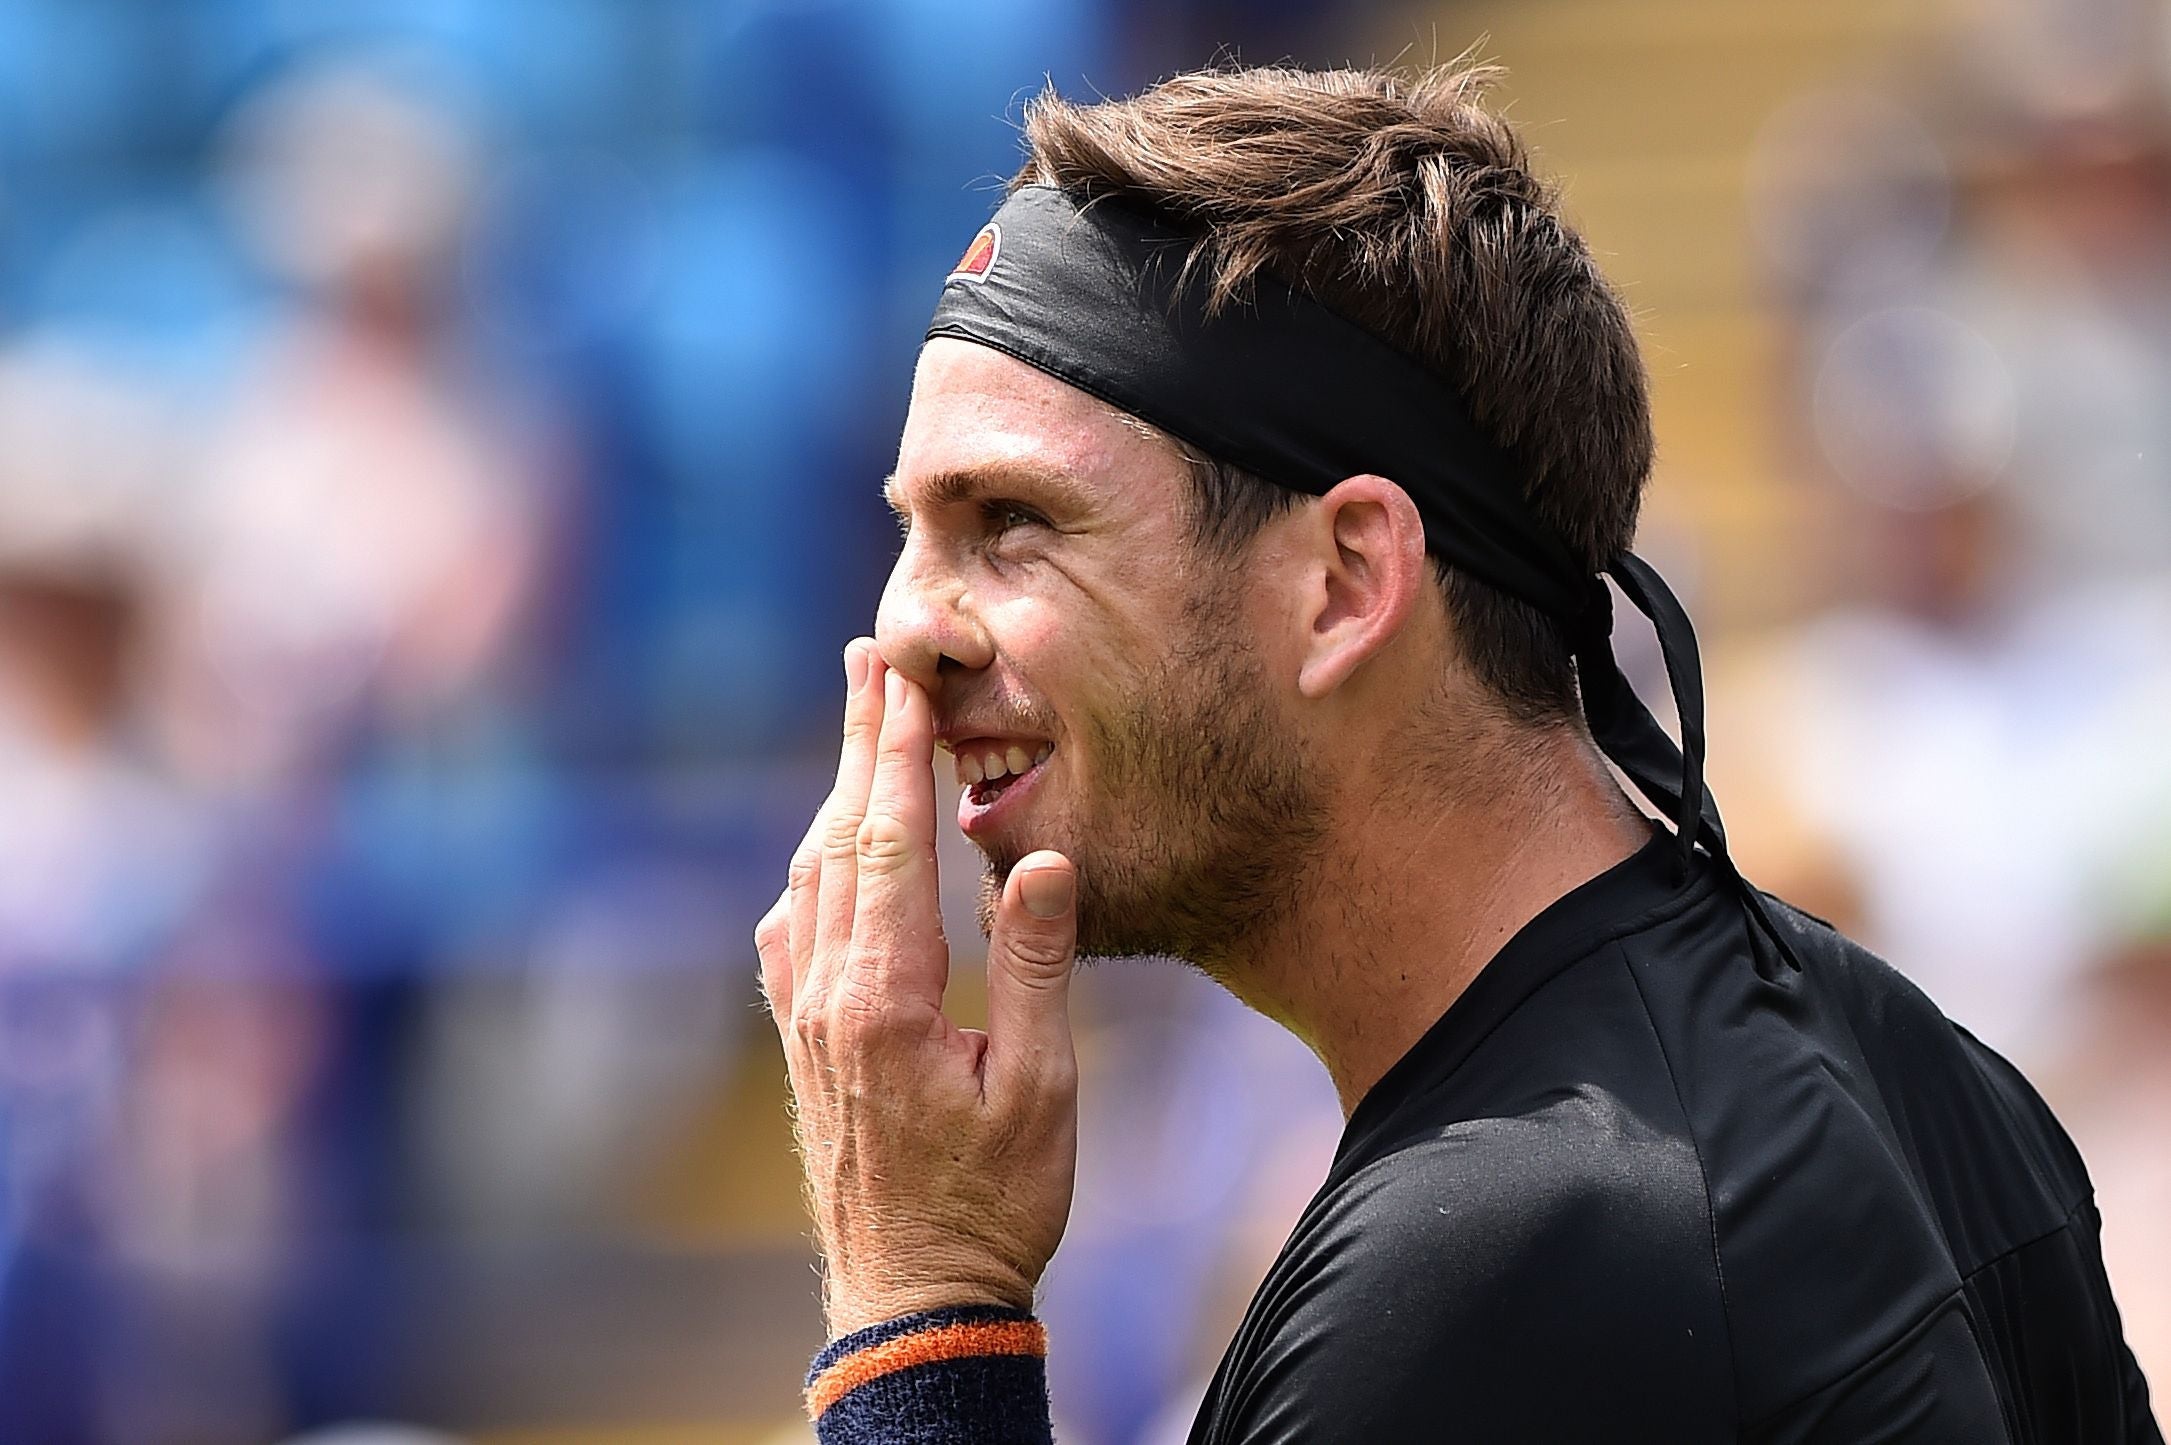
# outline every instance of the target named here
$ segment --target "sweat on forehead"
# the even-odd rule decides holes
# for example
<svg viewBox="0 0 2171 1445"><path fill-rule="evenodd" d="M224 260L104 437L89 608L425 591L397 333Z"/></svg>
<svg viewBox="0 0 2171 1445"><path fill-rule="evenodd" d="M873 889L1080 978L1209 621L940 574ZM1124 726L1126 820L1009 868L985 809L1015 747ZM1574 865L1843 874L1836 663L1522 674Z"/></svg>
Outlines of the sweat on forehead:
<svg viewBox="0 0 2171 1445"><path fill-rule="evenodd" d="M1114 407L1104 407L1105 413L1118 423L1135 432L1148 441L1166 446L1180 455L1182 451L1180 444L1150 423Z"/></svg>

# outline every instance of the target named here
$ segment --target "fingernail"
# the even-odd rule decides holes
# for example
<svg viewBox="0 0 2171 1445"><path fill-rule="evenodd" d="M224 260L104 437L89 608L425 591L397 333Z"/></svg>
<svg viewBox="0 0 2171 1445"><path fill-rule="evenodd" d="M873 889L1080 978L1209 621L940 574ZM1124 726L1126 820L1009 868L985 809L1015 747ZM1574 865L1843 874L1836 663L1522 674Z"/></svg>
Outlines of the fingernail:
<svg viewBox="0 0 2171 1445"><path fill-rule="evenodd" d="M894 709L900 707L905 699L905 678L893 668L886 674L885 695L886 708Z"/></svg>
<svg viewBox="0 0 2171 1445"><path fill-rule="evenodd" d="M1057 867L1044 867L1023 873L1020 883L1020 894L1027 911L1036 918L1045 920L1059 917L1071 906L1074 878L1069 870Z"/></svg>
<svg viewBox="0 0 2171 1445"><path fill-rule="evenodd" d="M844 651L844 661L849 691L855 697L866 683L869 669L869 651L855 639Z"/></svg>

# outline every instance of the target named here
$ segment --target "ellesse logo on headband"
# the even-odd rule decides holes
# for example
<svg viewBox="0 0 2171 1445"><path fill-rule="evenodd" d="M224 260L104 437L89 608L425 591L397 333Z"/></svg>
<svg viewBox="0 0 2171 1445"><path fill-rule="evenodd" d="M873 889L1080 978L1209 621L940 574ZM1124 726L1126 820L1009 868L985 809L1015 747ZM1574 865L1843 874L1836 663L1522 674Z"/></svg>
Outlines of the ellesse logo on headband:
<svg viewBox="0 0 2171 1445"><path fill-rule="evenodd" d="M946 280L983 281L991 270L999 254L1001 239L1000 227L991 221L978 232Z"/></svg>

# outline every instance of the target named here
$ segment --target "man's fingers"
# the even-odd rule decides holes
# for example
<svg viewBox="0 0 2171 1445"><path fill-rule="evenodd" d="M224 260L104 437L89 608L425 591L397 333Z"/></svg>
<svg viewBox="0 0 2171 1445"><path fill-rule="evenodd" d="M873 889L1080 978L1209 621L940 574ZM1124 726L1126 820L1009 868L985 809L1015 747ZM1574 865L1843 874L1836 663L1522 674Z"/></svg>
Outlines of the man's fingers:
<svg viewBox="0 0 2171 1445"><path fill-rule="evenodd" d="M1044 850L1027 855L1009 873L991 930L988 959L989 1031L988 1092L1007 1099L1021 1093L1040 1096L1074 1091L1076 1066L1068 1015L1068 997L1077 937L1075 865L1060 853Z"/></svg>
<svg viewBox="0 0 2171 1445"><path fill-rule="evenodd" d="M759 960L761 986L765 1002L781 1031L789 1024L794 987L790 916L791 894L787 889L758 923L754 934Z"/></svg>
<svg viewBox="0 0 2171 1445"><path fill-rule="evenodd" d="M917 999L939 1007L948 972L948 952L941 930L935 847L935 800L932 767L934 740L930 705L922 689L899 673L891 672L886 681L886 695L872 783L858 838L859 863L851 967L870 970L848 984L856 992L888 1002Z"/></svg>
<svg viewBox="0 0 2171 1445"><path fill-rule="evenodd" d="M885 667L868 638L855 639L845 650L849 689L837 778L822 821L812 927L808 931L808 974L818 974L825 965L834 968L851 941L858 868L858 838L874 773L875 753L882 721ZM827 986L827 979L816 979L816 991Z"/></svg>
<svg viewBox="0 0 2171 1445"><path fill-rule="evenodd" d="M831 805L825 798L795 851L788 869L786 889L780 901L784 909L789 953L787 974L795 997L803 984L813 952L819 889L822 839ZM788 1021L788 1012L778 1014L780 1024Z"/></svg>

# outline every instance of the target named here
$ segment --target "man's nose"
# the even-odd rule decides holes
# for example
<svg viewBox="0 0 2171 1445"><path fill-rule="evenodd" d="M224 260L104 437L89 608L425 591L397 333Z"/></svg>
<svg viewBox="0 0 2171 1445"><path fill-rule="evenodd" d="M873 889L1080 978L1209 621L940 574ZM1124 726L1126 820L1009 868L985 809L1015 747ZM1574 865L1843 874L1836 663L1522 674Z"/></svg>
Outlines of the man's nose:
<svg viewBox="0 0 2171 1445"><path fill-rule="evenodd" d="M972 607L965 581L931 548L926 548L909 539L887 581L878 610L875 635L879 651L885 662L936 696L943 673L961 668L977 670L989 664L992 649Z"/></svg>

